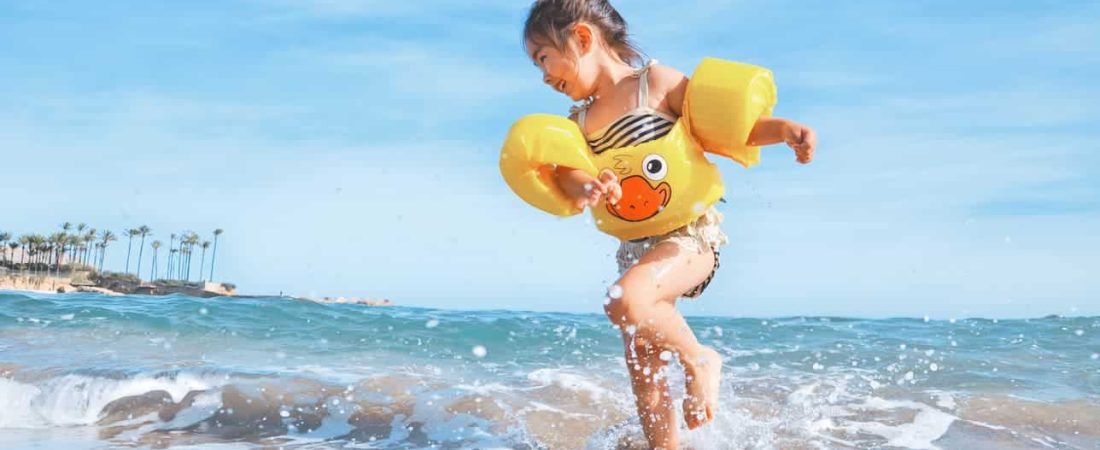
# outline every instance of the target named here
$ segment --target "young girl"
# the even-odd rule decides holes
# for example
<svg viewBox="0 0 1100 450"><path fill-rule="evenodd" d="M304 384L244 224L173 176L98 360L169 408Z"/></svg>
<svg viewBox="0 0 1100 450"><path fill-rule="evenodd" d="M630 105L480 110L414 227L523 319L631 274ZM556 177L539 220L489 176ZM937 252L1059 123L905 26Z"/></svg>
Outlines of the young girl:
<svg viewBox="0 0 1100 450"><path fill-rule="evenodd" d="M716 351L700 344L675 306L678 297L699 297L718 268L718 247L728 241L719 227L722 215L710 207L689 225L665 234L621 242L617 257L621 278L609 290L605 310L611 321L622 329L625 355L641 423L651 448L678 449L677 422L662 371L675 354L685 371L687 396L682 405L685 423L692 430L714 419L720 387L721 357ZM593 152L631 146L663 137L680 116L688 78L680 72L652 61L643 62L641 54L628 38L626 22L606 0L538 0L533 4L524 28L525 47L531 60L542 71L544 83L583 105L574 108L569 118L577 122ZM616 204L623 194L616 175L607 169L594 178L581 170L560 166L556 170L558 187L580 207L602 207L601 202ZM816 141L812 129L785 119L767 117L759 119L748 138L752 146L785 142L794 149L798 163L810 163Z"/></svg>

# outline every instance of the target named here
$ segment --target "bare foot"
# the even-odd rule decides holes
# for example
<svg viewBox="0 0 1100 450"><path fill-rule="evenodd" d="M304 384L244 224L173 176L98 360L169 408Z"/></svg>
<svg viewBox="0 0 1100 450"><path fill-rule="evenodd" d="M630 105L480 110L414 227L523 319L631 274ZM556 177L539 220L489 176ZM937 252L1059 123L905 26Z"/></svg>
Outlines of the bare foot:
<svg viewBox="0 0 1100 450"><path fill-rule="evenodd" d="M683 412L686 425L690 429L695 429L713 420L716 413L720 387L722 361L719 353L708 347L703 347L702 351L697 355L695 361L686 360L682 361L685 370L686 384L686 396L683 402Z"/></svg>

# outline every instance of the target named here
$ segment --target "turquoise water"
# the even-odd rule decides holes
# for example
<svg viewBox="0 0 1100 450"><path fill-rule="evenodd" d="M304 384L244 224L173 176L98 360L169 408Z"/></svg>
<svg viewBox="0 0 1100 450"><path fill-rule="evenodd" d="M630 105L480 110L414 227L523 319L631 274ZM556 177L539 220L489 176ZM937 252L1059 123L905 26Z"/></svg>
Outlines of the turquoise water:
<svg viewBox="0 0 1100 450"><path fill-rule="evenodd" d="M86 294L45 295L0 292L0 448L642 448L618 335L602 315L481 311L473 312L318 303L282 298L110 297ZM758 319L695 317L688 319L702 341L724 354L722 405L717 422L683 436L692 448L1100 448L1100 317L1051 317L1027 320L869 320L809 317ZM674 395L682 395L682 373L674 367L668 374Z"/></svg>

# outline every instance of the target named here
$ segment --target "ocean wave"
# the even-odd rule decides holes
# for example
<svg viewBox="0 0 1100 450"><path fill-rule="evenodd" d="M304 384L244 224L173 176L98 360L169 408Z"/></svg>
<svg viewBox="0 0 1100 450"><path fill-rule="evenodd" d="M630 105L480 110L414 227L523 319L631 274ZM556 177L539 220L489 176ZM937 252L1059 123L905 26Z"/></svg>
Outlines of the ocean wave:
<svg viewBox="0 0 1100 450"><path fill-rule="evenodd" d="M321 304L282 299L105 298L83 295L4 295L0 303L0 447L79 448L125 447L190 448L437 448L622 449L645 448L623 360L620 338L601 315L446 310ZM757 448L1093 448L1100 439L1100 354L1100 319L1054 317L1031 320L868 320L833 318L744 319L692 317L689 321L703 343L719 350L726 358L719 412L714 424L683 434L685 445L698 449ZM674 364L659 377L669 381L671 397L683 397L683 372Z"/></svg>

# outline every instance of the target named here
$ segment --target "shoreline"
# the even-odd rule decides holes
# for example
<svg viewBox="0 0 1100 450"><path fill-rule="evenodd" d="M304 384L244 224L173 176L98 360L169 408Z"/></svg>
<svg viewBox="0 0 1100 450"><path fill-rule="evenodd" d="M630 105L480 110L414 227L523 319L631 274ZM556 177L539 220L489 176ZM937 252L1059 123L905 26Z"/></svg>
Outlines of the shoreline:
<svg viewBox="0 0 1100 450"><path fill-rule="evenodd" d="M229 297L235 296L235 286L225 283L169 281L139 282L135 279L127 280L119 278L117 274L107 274L97 282L90 281L84 272L71 272L61 276L23 273L17 274L9 272L0 276L0 291L25 292L45 294L86 293L97 293L110 296L133 295L143 295L158 296L179 293L200 297L224 296Z"/></svg>
<svg viewBox="0 0 1100 450"><path fill-rule="evenodd" d="M0 275L0 292L9 292L43 294L88 293L96 293L109 296L136 295L145 296L160 296L178 293L198 297L235 297L244 299L272 297L331 304L360 304L370 306L392 306L394 302L385 298L373 298L342 296L304 297L281 295L237 295L234 289L227 289L221 283L183 284L177 286L152 283L128 286L126 290L117 290L106 287L84 283L73 284L72 276L64 276L21 274L8 274Z"/></svg>

